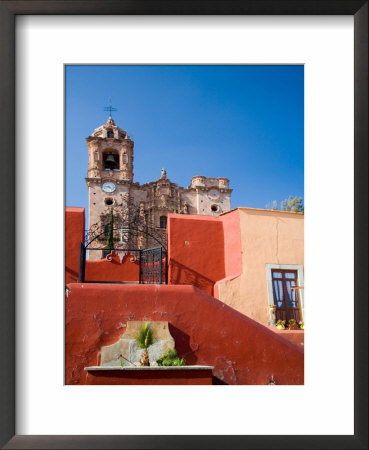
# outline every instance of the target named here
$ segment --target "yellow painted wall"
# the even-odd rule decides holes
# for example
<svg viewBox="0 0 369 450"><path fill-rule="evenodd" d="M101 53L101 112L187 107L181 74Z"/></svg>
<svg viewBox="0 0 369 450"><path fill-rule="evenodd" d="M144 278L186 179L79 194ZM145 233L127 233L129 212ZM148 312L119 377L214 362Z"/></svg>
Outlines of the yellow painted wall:
<svg viewBox="0 0 369 450"><path fill-rule="evenodd" d="M270 319L268 303L268 294L266 274L266 264L294 264L304 265L304 215L299 213L243 208L238 208L241 234L242 258L242 274L232 280L220 280L215 287L215 296L228 305L264 325L268 325Z"/></svg>

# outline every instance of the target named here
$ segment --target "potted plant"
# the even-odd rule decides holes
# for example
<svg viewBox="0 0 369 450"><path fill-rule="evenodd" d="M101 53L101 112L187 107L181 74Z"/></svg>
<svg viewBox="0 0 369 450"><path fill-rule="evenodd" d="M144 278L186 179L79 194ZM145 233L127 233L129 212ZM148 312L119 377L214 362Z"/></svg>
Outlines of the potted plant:
<svg viewBox="0 0 369 450"><path fill-rule="evenodd" d="M149 324L145 322L141 327L136 338L137 346L138 344L139 348L144 349L140 363L141 366L150 366L149 356L148 349L153 343L154 341L154 336Z"/></svg>
<svg viewBox="0 0 369 450"><path fill-rule="evenodd" d="M291 330L297 330L299 329L299 325L297 323L295 319L289 319L288 324L288 329Z"/></svg>
<svg viewBox="0 0 369 450"><path fill-rule="evenodd" d="M285 328L286 321L284 320L278 320L276 323L276 328L279 329L284 330Z"/></svg>

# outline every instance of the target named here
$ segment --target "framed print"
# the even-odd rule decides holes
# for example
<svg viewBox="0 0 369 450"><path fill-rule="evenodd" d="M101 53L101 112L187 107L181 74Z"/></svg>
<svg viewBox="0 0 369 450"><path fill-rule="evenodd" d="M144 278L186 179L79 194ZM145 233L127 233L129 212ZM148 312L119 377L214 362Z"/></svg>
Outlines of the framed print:
<svg viewBox="0 0 369 450"><path fill-rule="evenodd" d="M281 385L302 385L304 381L304 292L296 286L303 286L303 125L304 67L300 65L65 65L66 125L66 274L65 385L130 383L262 385L272 381ZM289 190L297 193L289 210L265 209L265 197L282 195L286 189L285 172L289 172ZM96 97L106 89L112 91L124 110L108 105L101 124L101 107L88 120L87 111L95 109ZM254 270L253 278L259 289L253 291L253 302L230 300L230 289L239 289L238 299L250 296L245 273L250 264ZM293 255L287 242L272 246L276 223L294 237ZM95 310L80 315L81 293L91 299L99 284L101 289ZM91 340L81 341L73 322L78 316L79 329L89 336L100 334L101 356ZM111 308L111 296L117 307L110 320L90 322L88 316L100 316ZM287 336L297 343L294 351L287 341L272 350L277 337ZM258 146L244 124L253 121L253 129L260 128ZM83 238L74 223L83 223L84 207L87 241L80 247ZM260 188L252 195L255 178L270 186L269 195ZM81 152L81 141L87 134L88 174L85 180L86 152ZM181 305L166 303L167 292L183 299ZM258 234L260 222L264 223L264 231L253 250L252 242ZM266 364L254 357L258 345L263 349ZM284 356L285 365L271 364L277 353ZM150 337L151 344L146 348L143 341L135 339L137 335ZM275 296L272 287L265 287L273 270ZM230 205L242 205L246 197L249 205L232 211ZM233 261L235 268L225 270L225 260ZM257 109L270 112L266 119L257 114ZM186 318L193 307L197 312L188 323ZM221 334L215 318L218 314L223 323ZM89 105L82 119L80 111L81 104ZM228 155L228 136L232 136L232 152ZM283 262L290 265L265 266L271 262ZM278 144L271 145L267 136L272 134ZM248 237L240 238L247 222ZM71 256L78 250L82 251L82 259ZM246 141L253 142L253 149L247 152ZM92 132L87 122L97 122ZM225 343L239 341L232 349ZM261 258L260 247L269 253ZM210 295L206 304L201 292ZM295 134L284 132L286 124ZM133 302L130 307L127 302L131 292ZM201 336L204 320L207 331ZM186 234L186 244L179 236ZM149 298L157 304L148 306ZM237 324L241 327L232 337ZM277 186L283 180L280 194ZM252 120L248 111L255 111ZM200 290L195 295L193 285Z"/></svg>
<svg viewBox="0 0 369 450"><path fill-rule="evenodd" d="M367 448L367 207L368 105L367 101L368 5L365 1L319 2L222 2L216 3L180 2L170 6L160 0L154 4L119 2L4 1L0 3L1 37L1 111L2 197L4 208L2 219L2 299L1 444L6 448L283 448L291 446L298 448ZM305 336L305 385L296 386L71 386L64 377L64 302L63 261L65 149L68 132L63 84L65 67L81 64L175 65L299 64L304 66L305 91L306 269L304 273L306 314L310 324ZM117 169L130 173L128 146L119 157L115 154L113 139L128 139L111 123L92 132L106 134L87 137L111 140L110 152L101 154L101 163L111 176ZM302 267L288 268L283 262L266 266L271 302L278 302L278 314L290 314L272 290L280 281L284 294L298 278ZM103 200L115 202L120 186L115 177L104 179L102 183ZM204 198L209 208L217 206L220 189L211 188ZM75 92L77 112L72 121L82 124L85 105ZM165 199L167 172L161 169L159 193ZM150 412L150 420L136 421L143 404ZM288 421L279 421L277 412L289 412L295 410ZM81 79L85 85L93 83L90 74ZM71 369L71 380L78 380L78 371ZM164 214L157 218L159 226L164 228Z"/></svg>

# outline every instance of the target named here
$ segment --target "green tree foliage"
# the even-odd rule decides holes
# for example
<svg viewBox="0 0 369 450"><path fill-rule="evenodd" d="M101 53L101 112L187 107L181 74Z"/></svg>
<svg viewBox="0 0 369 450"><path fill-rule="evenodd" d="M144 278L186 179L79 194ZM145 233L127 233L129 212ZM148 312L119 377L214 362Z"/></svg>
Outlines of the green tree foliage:
<svg viewBox="0 0 369 450"><path fill-rule="evenodd" d="M284 211L300 212L304 212L303 198L301 197L294 197L290 195L288 198L282 201L279 210ZM278 210L278 204L276 200L274 200L270 203L266 204L266 209L277 210Z"/></svg>
<svg viewBox="0 0 369 450"><path fill-rule="evenodd" d="M114 248L113 232L114 226L114 221L113 208L111 208L110 211L109 220L109 224L107 240L106 246L110 253Z"/></svg>
<svg viewBox="0 0 369 450"><path fill-rule="evenodd" d="M302 197L293 197L290 195L289 197L281 202L281 210L284 211L300 212L304 212L303 200Z"/></svg>

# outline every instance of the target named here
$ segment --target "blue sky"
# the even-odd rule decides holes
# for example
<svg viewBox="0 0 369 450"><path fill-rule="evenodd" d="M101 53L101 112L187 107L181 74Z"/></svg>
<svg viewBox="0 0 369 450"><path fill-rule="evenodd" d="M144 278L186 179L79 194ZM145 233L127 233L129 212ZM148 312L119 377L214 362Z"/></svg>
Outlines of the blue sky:
<svg viewBox="0 0 369 450"><path fill-rule="evenodd" d="M106 122L108 115L104 110L111 96L112 105L119 109L112 114L116 124L126 131L134 141L134 180L142 184L159 178L161 168L165 167L169 180L184 187L190 186L191 176L228 177L233 191L231 199L232 209L239 206L261 208L273 200L281 201L291 195L304 197L304 66L244 66L240 65L204 66L103 66L66 66L66 205L88 207L88 195L86 183L88 156L85 139L96 128Z"/></svg>

